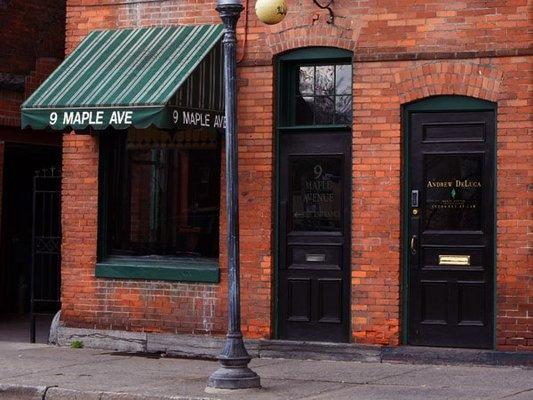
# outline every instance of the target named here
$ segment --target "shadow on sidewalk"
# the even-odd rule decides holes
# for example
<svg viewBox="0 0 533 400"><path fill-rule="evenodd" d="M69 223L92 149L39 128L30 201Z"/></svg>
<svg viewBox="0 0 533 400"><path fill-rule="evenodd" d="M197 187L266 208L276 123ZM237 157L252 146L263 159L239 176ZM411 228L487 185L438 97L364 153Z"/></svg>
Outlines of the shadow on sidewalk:
<svg viewBox="0 0 533 400"><path fill-rule="evenodd" d="M29 335L29 330L30 324L29 315L2 314L0 317L0 341L5 342L22 342L29 343L30 336ZM36 318L36 343L47 343L51 323L53 315L48 316L38 315Z"/></svg>

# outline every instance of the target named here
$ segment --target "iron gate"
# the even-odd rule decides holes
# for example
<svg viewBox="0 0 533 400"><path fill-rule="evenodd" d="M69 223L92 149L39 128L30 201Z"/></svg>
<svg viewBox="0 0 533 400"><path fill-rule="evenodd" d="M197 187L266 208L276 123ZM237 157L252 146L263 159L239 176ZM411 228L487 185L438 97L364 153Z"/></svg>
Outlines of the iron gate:
<svg viewBox="0 0 533 400"><path fill-rule="evenodd" d="M60 288L61 242L61 177L57 168L52 168L36 171L33 178L33 216L32 249L30 308L30 342L34 344L36 333L36 315L52 315L60 309Z"/></svg>

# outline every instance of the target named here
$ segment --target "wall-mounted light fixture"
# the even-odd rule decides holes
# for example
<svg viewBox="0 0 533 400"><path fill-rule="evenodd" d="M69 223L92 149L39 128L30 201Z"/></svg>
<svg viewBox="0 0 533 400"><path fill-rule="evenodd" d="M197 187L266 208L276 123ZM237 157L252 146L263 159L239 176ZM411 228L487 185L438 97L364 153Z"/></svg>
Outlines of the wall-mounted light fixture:
<svg viewBox="0 0 533 400"><path fill-rule="evenodd" d="M288 7L285 0L257 0L255 7L255 11L257 16L260 21L266 24L271 25L276 24L282 21L285 17L288 11Z"/></svg>
<svg viewBox="0 0 533 400"><path fill-rule="evenodd" d="M281 22L285 17L288 11L286 0L257 0L255 6L255 11L258 18L263 23L271 25ZM334 20L334 15L331 6L334 0L312 0L319 8L328 10L329 14L327 20L327 24L333 24Z"/></svg>

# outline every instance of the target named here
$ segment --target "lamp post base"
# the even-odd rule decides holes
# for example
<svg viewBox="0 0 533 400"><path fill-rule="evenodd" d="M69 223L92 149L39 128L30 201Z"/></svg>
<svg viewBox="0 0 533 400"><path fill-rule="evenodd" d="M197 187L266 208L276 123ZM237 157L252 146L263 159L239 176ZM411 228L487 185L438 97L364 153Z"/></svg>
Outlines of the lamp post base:
<svg viewBox="0 0 533 400"><path fill-rule="evenodd" d="M231 333L227 335L225 346L219 358L220 368L211 375L208 382L208 387L219 389L239 389L260 388L260 377L247 366L251 359L244 345L241 333Z"/></svg>
<svg viewBox="0 0 533 400"><path fill-rule="evenodd" d="M246 366L236 367L228 367L222 366L209 377L208 387L219 389L241 389L260 388L260 377L254 372Z"/></svg>

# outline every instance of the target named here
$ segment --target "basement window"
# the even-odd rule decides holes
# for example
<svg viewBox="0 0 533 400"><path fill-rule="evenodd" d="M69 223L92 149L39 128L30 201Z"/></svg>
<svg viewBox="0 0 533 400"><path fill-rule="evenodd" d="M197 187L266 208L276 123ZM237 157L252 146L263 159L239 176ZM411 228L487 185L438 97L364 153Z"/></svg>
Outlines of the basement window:
<svg viewBox="0 0 533 400"><path fill-rule="evenodd" d="M111 131L103 133L100 138L101 156L100 225L102 229L100 240L100 260L97 264L97 276L112 278L130 278L218 282L220 190L220 133L211 130L170 132L153 128L138 130L132 128L127 131Z"/></svg>

